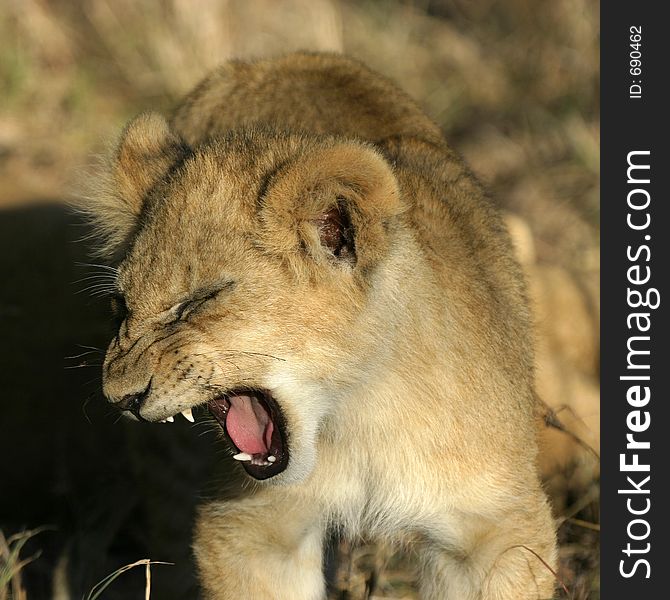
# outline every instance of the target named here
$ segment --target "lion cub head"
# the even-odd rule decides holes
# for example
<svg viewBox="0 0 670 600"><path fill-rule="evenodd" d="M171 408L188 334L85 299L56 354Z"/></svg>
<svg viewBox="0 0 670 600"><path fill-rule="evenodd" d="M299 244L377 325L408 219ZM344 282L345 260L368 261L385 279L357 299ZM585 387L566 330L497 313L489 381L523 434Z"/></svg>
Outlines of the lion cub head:
<svg viewBox="0 0 670 600"><path fill-rule="evenodd" d="M120 327L109 346L103 367L104 394L116 406L143 421L165 421L182 412L189 418L194 407L206 407L224 430L229 446L248 474L257 479L299 480L308 475L315 463L316 435L342 395L365 380L377 338L361 324L374 305L373 293L385 262L393 252L403 208L393 170L373 148L352 141L281 134L259 130L239 132L189 148L156 113L137 117L126 129L97 196L88 208L102 241L101 249L117 267L113 305Z"/></svg>

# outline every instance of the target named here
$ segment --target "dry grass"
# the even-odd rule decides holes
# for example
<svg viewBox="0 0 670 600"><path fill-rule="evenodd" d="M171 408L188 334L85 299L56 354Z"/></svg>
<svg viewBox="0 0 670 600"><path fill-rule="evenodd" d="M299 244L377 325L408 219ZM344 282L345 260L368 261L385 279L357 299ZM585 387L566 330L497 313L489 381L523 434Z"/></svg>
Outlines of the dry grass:
<svg viewBox="0 0 670 600"><path fill-rule="evenodd" d="M27 600L27 594L22 582L22 572L28 565L39 557L39 551L28 557L21 557L22 550L29 540L40 533L44 529L38 529L20 532L6 538L4 534L0 528L0 600Z"/></svg>
<svg viewBox="0 0 670 600"><path fill-rule="evenodd" d="M169 565L170 563L155 561L148 559L142 559L130 564L125 565L114 571L104 578L93 587L86 596L84 600L97 600L103 597L103 593L111 586L113 582L125 572L135 568L143 566L145 575L144 596L145 600L150 600L151 596L151 569L152 565Z"/></svg>
<svg viewBox="0 0 670 600"><path fill-rule="evenodd" d="M65 198L73 175L116 134L128 117L148 107L166 110L207 71L227 58L271 55L302 48L349 52L401 83L438 122L505 209L521 217L521 235L527 226L532 248L524 250L532 282L549 268L562 270L586 294L597 315L599 187L598 42L598 3L594 0L442 0L337 2L328 0L170 0L156 1L120 0L9 0L0 7L0 209ZM571 599L598 598L598 466L580 459L577 467L568 460L550 483L557 496L561 558L559 578L567 583ZM412 564L392 548L362 545L345 548L337 598L415 598ZM588 330L580 344L571 343L570 333L539 324L542 358L539 375L550 374L544 395L571 396L578 407L581 393L597 394L597 327ZM4 543L2 574L13 572L12 579L0 579L0 600L21 598L20 536ZM565 308L552 306L542 318L565 322ZM573 349L588 346L588 361Z"/></svg>
<svg viewBox="0 0 670 600"><path fill-rule="evenodd" d="M27 558L21 558L21 553L26 543L43 530L39 529L30 531L24 531L6 538L0 529L0 600L28 600L28 596L22 582L22 572L24 568L39 557L39 552ZM104 593L113 583L119 577L128 570L143 566L145 575L144 599L151 600L151 565L169 565L169 563L143 559L121 567L108 575L91 588L84 600L98 600L102 598Z"/></svg>

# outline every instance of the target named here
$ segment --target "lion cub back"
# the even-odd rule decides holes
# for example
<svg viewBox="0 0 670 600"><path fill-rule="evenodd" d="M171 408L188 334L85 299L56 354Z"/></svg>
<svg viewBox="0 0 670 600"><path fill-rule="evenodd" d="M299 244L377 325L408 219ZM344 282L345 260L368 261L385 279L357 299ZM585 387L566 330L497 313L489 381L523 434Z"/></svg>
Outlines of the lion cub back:
<svg viewBox="0 0 670 600"><path fill-rule="evenodd" d="M253 62L237 61L226 63L207 78L189 95L176 111L171 125L190 144L243 127L254 126L276 128L278 124L287 131L337 135L371 141L376 141L395 136L412 137L439 144L444 142L440 128L428 118L411 98L390 81L370 70L361 63L341 55L300 53L276 59Z"/></svg>

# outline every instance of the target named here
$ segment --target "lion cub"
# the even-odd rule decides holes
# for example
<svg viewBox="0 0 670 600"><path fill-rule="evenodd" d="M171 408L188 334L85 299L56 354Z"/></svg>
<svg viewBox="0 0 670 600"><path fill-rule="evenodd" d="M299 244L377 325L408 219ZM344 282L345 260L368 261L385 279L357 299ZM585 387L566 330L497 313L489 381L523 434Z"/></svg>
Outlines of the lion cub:
<svg viewBox="0 0 670 600"><path fill-rule="evenodd" d="M337 55L295 54L275 60L228 63L205 79L181 104L170 121L152 113L139 116L126 127L89 211L100 235L101 249L117 267L115 304L121 326L109 347L103 367L104 391L109 401L143 421L159 422L203 406L219 425L244 480L200 510L194 546L206 598L313 600L325 598L322 553L325 531L335 527L345 535L412 540L422 557L421 596L426 599L473 600L532 600L552 597L553 579L548 567L556 562L554 524L537 475L531 339L524 285L504 227L476 180L447 145L438 127L401 90L355 61Z"/></svg>

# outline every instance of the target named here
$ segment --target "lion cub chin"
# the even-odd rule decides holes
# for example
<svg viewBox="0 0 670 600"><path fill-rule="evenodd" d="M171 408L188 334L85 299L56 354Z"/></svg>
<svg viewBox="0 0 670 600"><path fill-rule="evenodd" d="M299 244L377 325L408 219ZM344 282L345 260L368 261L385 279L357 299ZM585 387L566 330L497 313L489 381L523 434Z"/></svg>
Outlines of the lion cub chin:
<svg viewBox="0 0 670 600"><path fill-rule="evenodd" d="M422 562L420 589L423 599L522 600L552 597L556 556L554 524L537 475L532 368L533 358L525 288L504 227L475 179L445 142L439 129L400 89L355 61L337 55L295 54L274 60L226 63L188 95L169 121L154 113L140 115L126 127L86 209L98 230L101 252L113 265L118 333L109 345L103 368L104 391L109 401L139 420L157 422L208 411L232 457L223 461L238 468L225 491L200 509L194 546L206 598L313 600L325 597L322 557L325 532L335 527L345 536L411 540Z"/></svg>

